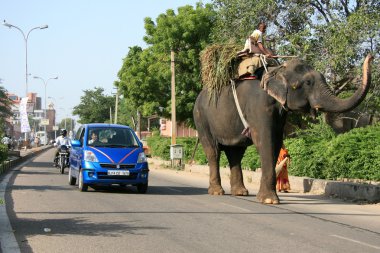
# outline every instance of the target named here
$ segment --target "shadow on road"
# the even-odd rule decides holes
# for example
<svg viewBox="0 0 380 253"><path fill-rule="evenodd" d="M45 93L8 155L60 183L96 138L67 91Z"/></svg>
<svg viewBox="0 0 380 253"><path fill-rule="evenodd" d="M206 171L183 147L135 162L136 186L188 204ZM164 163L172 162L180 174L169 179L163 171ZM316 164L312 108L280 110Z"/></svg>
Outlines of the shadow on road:
<svg viewBox="0 0 380 253"><path fill-rule="evenodd" d="M54 169L56 167L53 167L53 162L41 162L31 161L33 162L29 162L26 167L30 167L43 168L50 168Z"/></svg>
<svg viewBox="0 0 380 253"><path fill-rule="evenodd" d="M125 234L138 235L145 235L144 230L152 231L153 230L162 230L166 229L165 227L145 226L136 226L134 221L119 223L121 222L90 222L85 218L80 218L53 219L18 219L16 224L13 224L13 229L18 232L15 234L22 252L33 252L28 243L27 238L40 235L63 235L61 236L70 235L94 236L111 237L118 237ZM48 229L51 232L44 232Z"/></svg>

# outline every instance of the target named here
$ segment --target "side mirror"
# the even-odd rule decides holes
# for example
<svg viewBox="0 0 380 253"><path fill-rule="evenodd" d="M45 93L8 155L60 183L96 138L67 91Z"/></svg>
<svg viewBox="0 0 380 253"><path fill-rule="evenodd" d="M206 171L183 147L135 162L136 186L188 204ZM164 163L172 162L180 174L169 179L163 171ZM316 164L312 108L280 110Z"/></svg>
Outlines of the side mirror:
<svg viewBox="0 0 380 253"><path fill-rule="evenodd" d="M74 140L71 142L71 146L74 147L81 147L81 142L78 140Z"/></svg>

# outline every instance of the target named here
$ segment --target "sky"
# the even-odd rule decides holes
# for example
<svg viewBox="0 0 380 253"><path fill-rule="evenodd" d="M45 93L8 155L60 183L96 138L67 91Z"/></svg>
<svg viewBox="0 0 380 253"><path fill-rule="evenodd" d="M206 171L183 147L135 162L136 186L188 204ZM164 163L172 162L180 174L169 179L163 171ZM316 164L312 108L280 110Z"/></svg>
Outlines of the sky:
<svg viewBox="0 0 380 253"><path fill-rule="evenodd" d="M123 59L129 51L129 47L136 46L147 47L142 38L145 34L144 23L144 17L150 17L155 21L159 14L164 13L169 9L177 10L179 6L190 5L194 6L199 0L99 0L67 0L63 1L41 0L0 0L0 77L1 81L0 85L10 92L22 97L26 95L26 91L37 93L42 99L42 104L44 108L45 98L45 86L43 80L32 78L36 76L43 78L47 84L46 89L47 104L54 102L58 120L71 116L72 108L80 103L80 97L84 94L83 90L90 90L96 87L103 87L107 96L117 91L113 88L114 81L118 80L117 73L121 69ZM49 25L47 29L37 29L30 31L26 44L22 32L14 28L9 28L3 25L4 21L20 28L26 36L31 29L45 25ZM29 76L27 89L25 80L26 66L26 54L25 45L27 45L27 63ZM202 3L210 3L212 0L203 0Z"/></svg>

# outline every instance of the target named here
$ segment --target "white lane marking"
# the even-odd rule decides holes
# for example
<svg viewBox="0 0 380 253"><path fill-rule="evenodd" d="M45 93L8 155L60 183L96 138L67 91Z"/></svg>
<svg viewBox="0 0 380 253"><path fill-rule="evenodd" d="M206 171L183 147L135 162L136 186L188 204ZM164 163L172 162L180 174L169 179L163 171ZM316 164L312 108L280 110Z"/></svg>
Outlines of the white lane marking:
<svg viewBox="0 0 380 253"><path fill-rule="evenodd" d="M231 207L242 210L247 212L251 212L253 211L243 208L233 205L222 202L221 203L221 204Z"/></svg>
<svg viewBox="0 0 380 253"><path fill-rule="evenodd" d="M376 249L380 249L380 247L373 245L369 244L359 241L344 237L337 235L330 235L330 236L338 238L349 241L356 243L372 248Z"/></svg>
<svg viewBox="0 0 380 253"><path fill-rule="evenodd" d="M174 189L170 187L167 187L167 189L177 192L183 192L180 190Z"/></svg>

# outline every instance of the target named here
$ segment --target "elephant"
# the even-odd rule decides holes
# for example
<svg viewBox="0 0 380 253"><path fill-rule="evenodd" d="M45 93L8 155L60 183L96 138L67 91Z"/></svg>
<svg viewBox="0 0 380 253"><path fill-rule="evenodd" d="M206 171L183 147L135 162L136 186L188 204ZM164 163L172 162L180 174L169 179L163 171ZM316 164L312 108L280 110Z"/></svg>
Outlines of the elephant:
<svg viewBox="0 0 380 253"><path fill-rule="evenodd" d="M199 139L208 160L209 170L209 183L208 194L213 195L221 195L225 194L224 190L221 185L219 166L221 151L225 152L230 168L230 175L231 195L240 196L248 196L248 191L244 185L241 162L247 147L254 144L260 157L262 173L259 190L256 196L259 202L266 204L279 204L280 201L276 192L276 182L275 167L281 146L283 142L283 133L288 111L296 111L304 113L320 111L325 112L345 112L351 110L361 103L369 89L371 81L371 67L372 55L368 54L363 63L363 79L362 84L349 99L341 99L336 97L330 89L324 76L300 59L294 59L287 61L279 66L271 68L262 76L261 80L235 80L236 93L243 117L243 119L239 116L238 109L235 103L231 86L227 84L222 88L216 100L212 100L210 91L206 88L202 89L197 98L193 110L193 116ZM249 136L242 134L245 127L242 120L245 120L249 127Z"/></svg>

